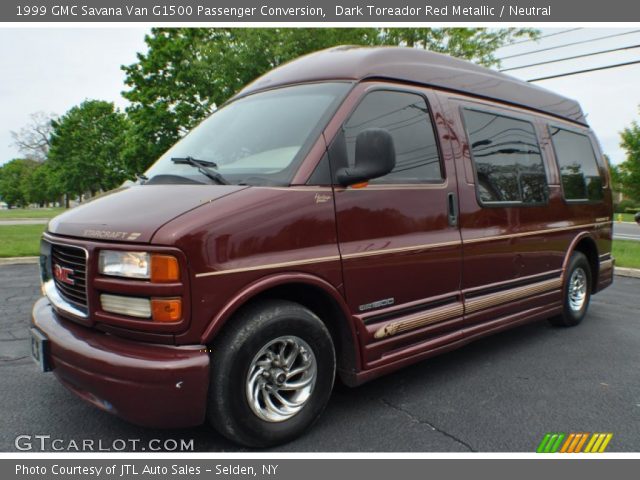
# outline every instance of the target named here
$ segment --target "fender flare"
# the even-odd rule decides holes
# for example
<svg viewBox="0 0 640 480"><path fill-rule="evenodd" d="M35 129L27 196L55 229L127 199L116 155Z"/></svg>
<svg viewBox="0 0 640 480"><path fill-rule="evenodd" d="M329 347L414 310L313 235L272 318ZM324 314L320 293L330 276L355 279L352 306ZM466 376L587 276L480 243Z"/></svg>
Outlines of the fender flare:
<svg viewBox="0 0 640 480"><path fill-rule="evenodd" d="M238 292L217 313L208 324L201 337L201 343L205 345L209 344L226 323L239 309L261 293L278 286L291 283L307 285L321 289L334 300L345 318L351 338L357 368L360 369L360 349L356 330L347 304L337 288L325 280L313 275L296 272L284 272L263 277L251 283Z"/></svg>
<svg viewBox="0 0 640 480"><path fill-rule="evenodd" d="M568 265L571 256L575 250L578 243L586 238L592 241L598 253L597 243L590 231L582 231L574 237L569 246L565 255L562 266L562 272L563 286L566 280L566 272ZM597 274L599 272L592 272L592 275Z"/></svg>

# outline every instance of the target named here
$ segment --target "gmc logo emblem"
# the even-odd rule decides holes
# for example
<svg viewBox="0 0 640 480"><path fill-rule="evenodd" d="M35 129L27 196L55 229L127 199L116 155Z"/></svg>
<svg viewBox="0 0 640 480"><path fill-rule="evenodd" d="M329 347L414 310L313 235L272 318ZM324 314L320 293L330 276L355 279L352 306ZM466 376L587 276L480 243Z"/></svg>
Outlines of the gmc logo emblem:
<svg viewBox="0 0 640 480"><path fill-rule="evenodd" d="M70 285L74 285L75 281L70 276L75 272L71 269L66 267L62 267L57 264L53 264L53 273L55 278L59 281Z"/></svg>

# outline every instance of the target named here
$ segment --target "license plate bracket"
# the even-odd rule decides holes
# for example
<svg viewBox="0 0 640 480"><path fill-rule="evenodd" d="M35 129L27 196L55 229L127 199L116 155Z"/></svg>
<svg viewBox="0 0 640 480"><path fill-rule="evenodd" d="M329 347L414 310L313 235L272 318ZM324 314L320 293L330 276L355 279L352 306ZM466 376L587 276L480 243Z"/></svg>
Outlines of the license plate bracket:
<svg viewBox="0 0 640 480"><path fill-rule="evenodd" d="M31 352L33 360L39 365L41 372L47 372L51 370L50 363L48 358L49 348L49 341L45 334L36 328L30 328L31 338Z"/></svg>

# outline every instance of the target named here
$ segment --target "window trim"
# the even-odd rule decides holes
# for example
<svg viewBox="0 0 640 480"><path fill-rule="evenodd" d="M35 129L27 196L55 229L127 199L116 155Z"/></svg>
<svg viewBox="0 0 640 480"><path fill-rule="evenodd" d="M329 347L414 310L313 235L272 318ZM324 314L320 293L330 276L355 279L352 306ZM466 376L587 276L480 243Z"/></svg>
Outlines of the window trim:
<svg viewBox="0 0 640 480"><path fill-rule="evenodd" d="M546 129L549 136L549 140L554 156L554 162L558 171L560 187L562 195L562 200L569 205L592 205L604 203L605 199L604 191L607 187L605 178L602 174L602 165L601 165L595 150L591 136L587 132L558 125L547 121L546 125ZM601 199L597 200L591 200L587 198L572 199L568 199L565 194L559 157L553 138L551 129L554 128L585 137L588 141L595 161L598 173L602 183L603 194Z"/></svg>
<svg viewBox="0 0 640 480"><path fill-rule="evenodd" d="M363 92L363 93L343 120L332 142L336 140L341 134L344 134L344 126L349 121L366 97L372 93L384 91L409 94L421 97L424 101L427 107L430 124L434 137L436 146L441 175L440 179L424 180L411 183L388 182L374 183L369 183L368 188L383 187L419 187L425 185L446 187L448 182L446 169L443 160L442 147L434 117L433 116L433 110L428 98L423 92L406 88L383 85L375 85ZM332 178L336 174L332 166ZM337 185L335 178L332 184ZM380 180L385 177L379 177Z"/></svg>
<svg viewBox="0 0 640 480"><path fill-rule="evenodd" d="M522 115L512 115L506 114L496 108L489 107L483 108L473 106L459 105L459 113L463 128L469 148L469 157L471 161L475 183L474 187L477 203L483 208L539 207L549 205L551 193L549 178L549 172L545 160L544 154L536 125L533 117ZM465 110L492 115L512 120L528 123L532 128L540 152L540 156L545 175L547 193L545 202L539 202L529 203L513 201L492 201L488 202L481 199L479 192L479 183L476 162L471 145L471 141L464 113Z"/></svg>

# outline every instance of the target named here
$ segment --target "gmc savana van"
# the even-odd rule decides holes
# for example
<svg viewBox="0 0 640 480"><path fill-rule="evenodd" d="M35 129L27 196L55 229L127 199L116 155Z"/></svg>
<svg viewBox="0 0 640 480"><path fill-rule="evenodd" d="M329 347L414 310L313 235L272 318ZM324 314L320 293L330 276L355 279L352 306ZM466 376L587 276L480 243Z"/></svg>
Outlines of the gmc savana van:
<svg viewBox="0 0 640 480"><path fill-rule="evenodd" d="M52 219L41 241L41 269L44 295L33 307L33 354L44 371L51 370L67 388L98 407L142 426L183 427L209 422L225 436L244 445L267 446L291 440L309 428L327 404L336 374L351 387L497 331L545 318L559 326L575 326L585 318L591 295L612 284L612 205L609 175L598 144L577 102L470 63L417 49L339 47L306 56L276 69L253 82L164 154L145 174L146 180L104 196Z"/></svg>

